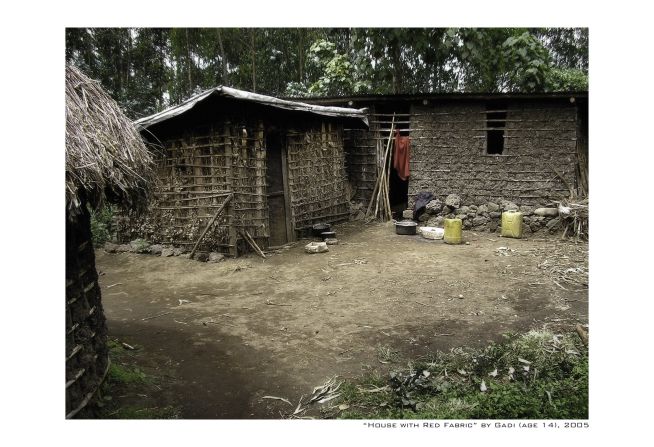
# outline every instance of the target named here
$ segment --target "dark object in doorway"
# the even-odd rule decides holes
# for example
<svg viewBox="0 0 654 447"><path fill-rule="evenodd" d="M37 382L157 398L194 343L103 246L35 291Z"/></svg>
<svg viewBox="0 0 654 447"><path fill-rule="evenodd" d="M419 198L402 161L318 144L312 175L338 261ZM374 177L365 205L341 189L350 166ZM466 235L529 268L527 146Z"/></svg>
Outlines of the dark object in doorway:
<svg viewBox="0 0 654 447"><path fill-rule="evenodd" d="M331 238L335 238L336 236L336 232L330 231L325 231L321 233L321 237L323 241L326 239Z"/></svg>
<svg viewBox="0 0 654 447"><path fill-rule="evenodd" d="M317 223L319 224L314 224L312 227L312 235L315 237L321 237L321 233L330 231L332 229L331 228L330 224L324 223Z"/></svg>
<svg viewBox="0 0 654 447"><path fill-rule="evenodd" d="M433 198L432 192L422 191L417 194L415 203L413 211L414 211L413 216L414 220L417 219L422 212L424 212L426 206Z"/></svg>

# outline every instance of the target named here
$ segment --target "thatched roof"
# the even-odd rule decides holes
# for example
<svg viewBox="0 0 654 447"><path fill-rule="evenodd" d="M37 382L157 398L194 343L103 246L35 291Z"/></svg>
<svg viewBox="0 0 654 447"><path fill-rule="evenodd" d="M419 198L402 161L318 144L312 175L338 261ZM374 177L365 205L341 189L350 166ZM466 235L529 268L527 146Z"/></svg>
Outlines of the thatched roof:
<svg viewBox="0 0 654 447"><path fill-rule="evenodd" d="M141 209L147 202L149 194L149 187L154 181L152 157L130 119L125 116L118 105L102 88L98 82L90 79L74 66L66 66L66 209L73 214L78 210L84 197L92 207L99 207L105 200L114 203L118 203L128 208Z"/></svg>

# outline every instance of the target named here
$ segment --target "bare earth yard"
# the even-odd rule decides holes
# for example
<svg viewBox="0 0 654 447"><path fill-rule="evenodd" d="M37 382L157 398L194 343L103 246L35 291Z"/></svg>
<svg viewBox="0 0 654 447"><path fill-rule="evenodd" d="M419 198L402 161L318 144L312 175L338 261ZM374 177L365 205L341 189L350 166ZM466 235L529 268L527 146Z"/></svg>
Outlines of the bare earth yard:
<svg viewBox="0 0 654 447"><path fill-rule="evenodd" d="M110 254L97 250L97 261L110 337L140 348L131 353L145 371L160 379L158 386L139 396L113 396L126 404L137 402L145 406L175 406L183 418L281 418L295 409L282 401L261 398L268 395L283 397L295 403L333 375L352 379L371 371L385 372L411 358L459 346L479 346L502 339L502 334L546 327L553 330L574 330L575 323L588 323L588 290L582 283L587 280L588 244L560 240L558 236L531 235L525 239L505 239L493 233L463 232L468 245L453 246L412 236L395 235L393 225L349 223L336 228L340 242L324 254L304 254L304 240L263 260L252 254L212 265L178 257L165 258L131 253ZM395 363L381 363L380 350L396 351Z"/></svg>

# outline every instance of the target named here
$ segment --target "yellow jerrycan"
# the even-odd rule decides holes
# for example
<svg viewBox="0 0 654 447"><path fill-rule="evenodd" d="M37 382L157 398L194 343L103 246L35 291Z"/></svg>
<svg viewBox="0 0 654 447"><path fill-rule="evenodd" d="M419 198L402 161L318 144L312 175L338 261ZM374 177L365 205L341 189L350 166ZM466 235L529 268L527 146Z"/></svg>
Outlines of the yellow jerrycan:
<svg viewBox="0 0 654 447"><path fill-rule="evenodd" d="M516 211L506 211L502 213L501 224L501 236L504 237L517 238L521 238L523 233L523 213Z"/></svg>
<svg viewBox="0 0 654 447"><path fill-rule="evenodd" d="M450 244L461 244L462 240L462 219L444 219L444 239L445 243Z"/></svg>

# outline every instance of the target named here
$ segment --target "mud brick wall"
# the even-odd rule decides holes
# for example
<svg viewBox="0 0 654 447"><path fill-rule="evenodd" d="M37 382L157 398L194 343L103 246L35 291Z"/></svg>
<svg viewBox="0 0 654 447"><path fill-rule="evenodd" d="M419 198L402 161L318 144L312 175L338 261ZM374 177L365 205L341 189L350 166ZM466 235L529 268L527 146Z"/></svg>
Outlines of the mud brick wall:
<svg viewBox="0 0 654 447"><path fill-rule="evenodd" d="M73 220L68 219L66 223L66 307L66 417L70 418L80 413L93 398L104 378L109 367L106 322L101 302L101 296L95 264L94 248L91 241L90 218L86 206L81 206L82 214Z"/></svg>
<svg viewBox="0 0 654 447"><path fill-rule="evenodd" d="M304 231L315 223L324 222L334 223L349 218L348 204L346 197L346 177L344 161L343 131L341 125L323 123L304 130L290 130L287 134L287 151L288 177L293 225L296 231Z"/></svg>
<svg viewBox="0 0 654 447"><path fill-rule="evenodd" d="M419 191L429 191L442 200L449 194L458 194L465 205L479 205L490 202L509 200L519 205L537 206L546 204L562 195L567 196L568 188L555 172L564 177L572 188L575 184L576 154L576 109L574 105L549 101L536 102L508 101L504 137L504 150L502 155L486 155L487 136L486 103L480 102L455 103L432 106L413 105L411 109L411 174L409 184L409 203Z"/></svg>

